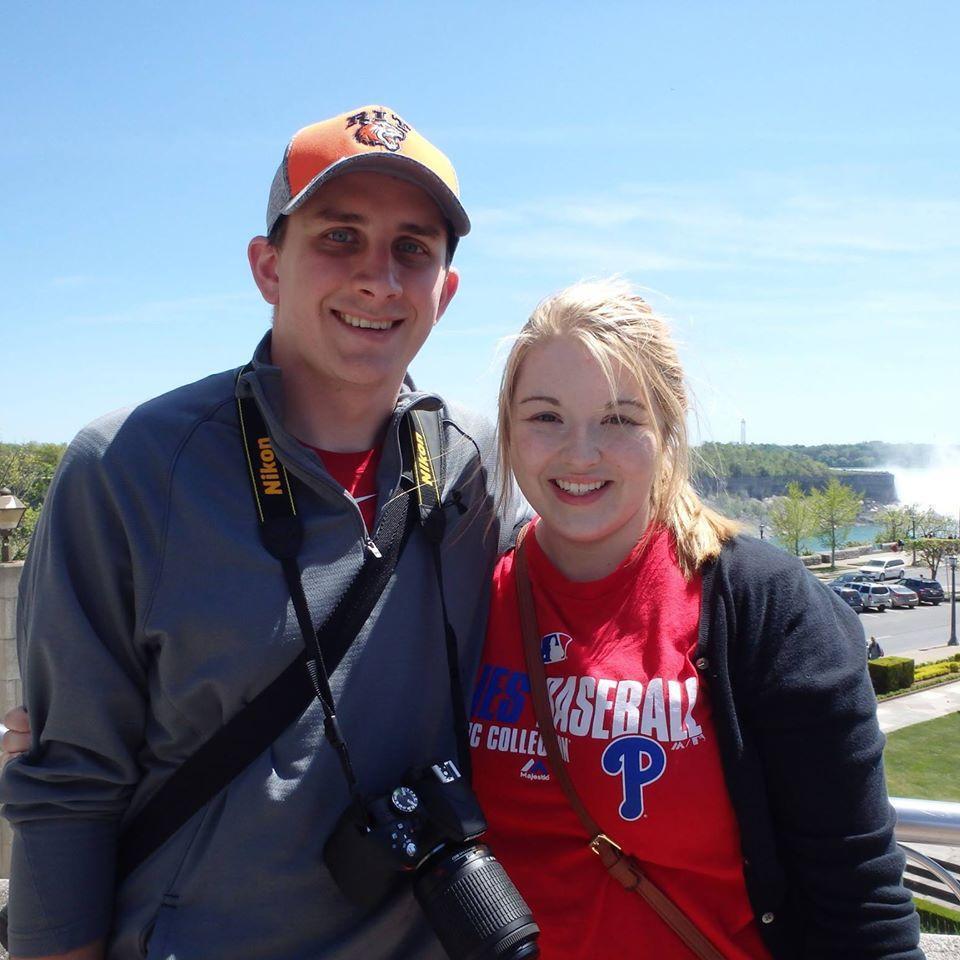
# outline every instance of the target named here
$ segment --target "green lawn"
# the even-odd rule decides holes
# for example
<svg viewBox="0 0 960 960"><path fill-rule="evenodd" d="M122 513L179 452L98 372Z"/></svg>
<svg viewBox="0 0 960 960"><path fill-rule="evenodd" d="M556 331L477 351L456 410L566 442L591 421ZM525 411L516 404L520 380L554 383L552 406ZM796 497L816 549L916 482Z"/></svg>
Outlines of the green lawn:
<svg viewBox="0 0 960 960"><path fill-rule="evenodd" d="M893 796L949 801L960 801L960 711L946 716L900 729L889 734L884 755L889 794Z"/></svg>

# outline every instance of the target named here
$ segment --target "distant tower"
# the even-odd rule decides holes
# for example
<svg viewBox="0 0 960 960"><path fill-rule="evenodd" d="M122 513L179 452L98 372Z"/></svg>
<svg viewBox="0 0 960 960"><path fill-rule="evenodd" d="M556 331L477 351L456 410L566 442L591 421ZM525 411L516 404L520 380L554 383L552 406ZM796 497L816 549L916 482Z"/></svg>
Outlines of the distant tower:
<svg viewBox="0 0 960 960"><path fill-rule="evenodd" d="M740 424L740 444L745 446L746 442L746 423L745 419L741 419Z"/></svg>

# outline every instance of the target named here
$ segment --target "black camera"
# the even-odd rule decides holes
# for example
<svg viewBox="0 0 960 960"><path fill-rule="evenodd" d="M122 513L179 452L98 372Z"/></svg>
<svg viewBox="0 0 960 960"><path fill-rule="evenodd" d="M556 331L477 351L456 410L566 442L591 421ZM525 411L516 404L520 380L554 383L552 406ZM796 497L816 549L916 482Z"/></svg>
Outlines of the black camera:
<svg viewBox="0 0 960 960"><path fill-rule="evenodd" d="M324 848L324 861L343 893L358 906L373 907L402 882L403 874L411 874L414 894L447 954L454 960L521 960L540 956L536 941L540 931L522 897L488 847L477 841L487 826L475 796L452 760L410 772L390 794L365 803L355 802L344 813Z"/></svg>

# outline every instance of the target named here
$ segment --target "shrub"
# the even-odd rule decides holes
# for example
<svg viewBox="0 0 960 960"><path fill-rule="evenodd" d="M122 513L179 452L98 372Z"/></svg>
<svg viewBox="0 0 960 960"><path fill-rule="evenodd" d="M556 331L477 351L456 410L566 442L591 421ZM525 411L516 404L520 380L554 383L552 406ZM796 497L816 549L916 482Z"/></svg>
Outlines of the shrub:
<svg viewBox="0 0 960 960"><path fill-rule="evenodd" d="M952 662L948 664L949 672L952 673L960 673L960 663L956 662Z"/></svg>
<svg viewBox="0 0 960 960"><path fill-rule="evenodd" d="M956 911L932 902L917 898L913 898L919 915L922 932L956 935L960 933L960 914Z"/></svg>
<svg viewBox="0 0 960 960"><path fill-rule="evenodd" d="M921 666L915 670L914 677L914 681L918 682L946 675L952 672L951 667L955 666L960 668L960 665L955 664L938 663Z"/></svg>
<svg viewBox="0 0 960 960"><path fill-rule="evenodd" d="M907 688L914 682L914 661L908 658L893 656L886 656L868 662L868 667L870 678L876 694L888 693L898 690Z"/></svg>

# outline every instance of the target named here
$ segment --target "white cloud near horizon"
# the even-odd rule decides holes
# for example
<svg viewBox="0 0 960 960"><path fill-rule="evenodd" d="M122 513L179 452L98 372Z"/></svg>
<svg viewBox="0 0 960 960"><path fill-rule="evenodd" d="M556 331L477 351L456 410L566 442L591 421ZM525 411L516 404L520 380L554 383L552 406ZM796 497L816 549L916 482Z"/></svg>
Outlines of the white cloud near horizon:
<svg viewBox="0 0 960 960"><path fill-rule="evenodd" d="M508 208L483 208L472 213L475 222L484 228L477 242L494 251L506 244L509 253L530 260L567 260L579 262L605 261L610 269L645 269L651 271L726 269L780 261L787 264L867 265L878 258L896 256L933 258L955 256L960 252L960 201L952 199L904 198L826 190L822 184L765 176L744 193L742 179L706 184L621 184L610 189L574 197L543 197Z"/></svg>

